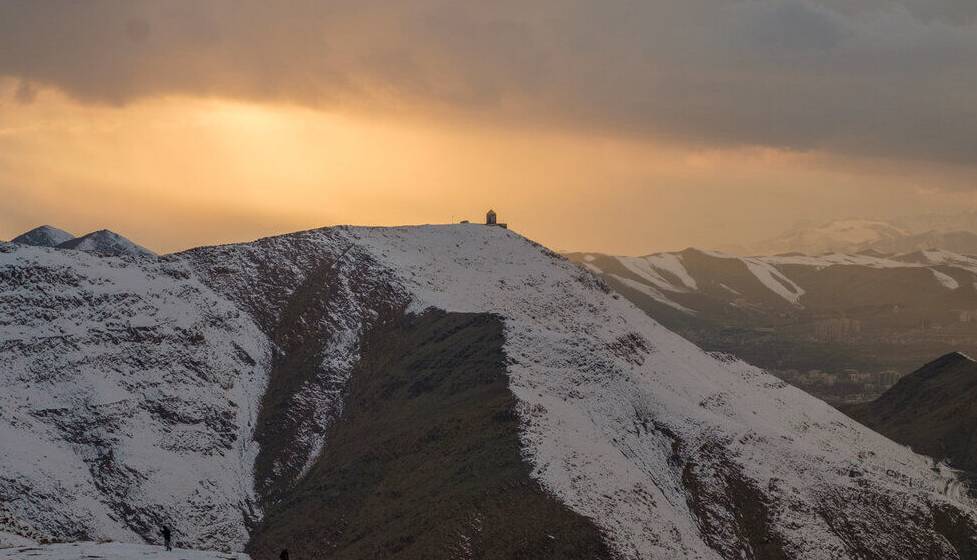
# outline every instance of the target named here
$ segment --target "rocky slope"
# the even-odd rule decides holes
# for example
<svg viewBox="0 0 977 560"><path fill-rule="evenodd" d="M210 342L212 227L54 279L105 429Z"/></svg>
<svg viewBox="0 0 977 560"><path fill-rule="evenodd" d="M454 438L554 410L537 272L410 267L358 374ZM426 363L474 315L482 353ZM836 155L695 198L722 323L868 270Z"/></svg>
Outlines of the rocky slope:
<svg viewBox="0 0 977 560"><path fill-rule="evenodd" d="M977 514L970 499L954 491L958 475L872 432L823 403L742 362L708 354L657 323L590 273L508 230L475 225L404 228L333 228L137 261L9 245L0 254L3 412L0 454L0 490L17 526L45 535L155 539L152 523L171 521L188 544L238 547L245 532L255 558L272 557L283 543L304 543L303 556L434 558L568 557L661 558L959 558L974 554Z"/></svg>
<svg viewBox="0 0 977 560"><path fill-rule="evenodd" d="M860 391L858 384L841 384L854 371L855 376L870 375L895 381L889 372L907 373L939 354L956 350L977 351L977 259L945 251L928 250L890 256L874 253L810 256L793 254L764 257L738 257L720 253L690 249L681 252L656 254L643 257L623 257L586 253L569 254L571 259L600 274L612 286L665 325L710 350L729 352L794 381L813 369L835 375L832 385L806 388L829 400L841 400L843 390Z"/></svg>
<svg viewBox="0 0 977 560"><path fill-rule="evenodd" d="M860 422L900 443L907 445L917 452L928 455L939 461L946 461L954 467L977 473L977 388L977 362L962 353L951 353L931 362L904 378L875 401L847 407L841 409Z"/></svg>
<svg viewBox="0 0 977 560"><path fill-rule="evenodd" d="M246 526L254 498L251 472L257 448L253 441L254 417L266 383L270 346L245 313L192 278L189 269L178 262L138 263L80 252L0 244L0 503L18 522L15 532L42 539L155 539L159 522L169 522L184 539L200 547L241 547L247 539Z"/></svg>

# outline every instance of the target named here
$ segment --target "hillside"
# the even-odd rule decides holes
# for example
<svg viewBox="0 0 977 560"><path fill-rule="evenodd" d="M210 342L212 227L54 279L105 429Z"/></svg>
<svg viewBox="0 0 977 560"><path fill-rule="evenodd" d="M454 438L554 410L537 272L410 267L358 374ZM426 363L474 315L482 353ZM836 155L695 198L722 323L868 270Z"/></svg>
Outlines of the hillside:
<svg viewBox="0 0 977 560"><path fill-rule="evenodd" d="M929 363L902 379L875 401L842 408L842 410L860 422L900 443L907 445L917 452L928 455L939 461L946 461L954 467L977 473L977 373L977 362L960 353L951 353Z"/></svg>
<svg viewBox="0 0 977 560"><path fill-rule="evenodd" d="M977 508L958 488L958 475L863 427L826 404L745 363L704 352L656 322L587 271L508 230L475 225L397 228L329 228L144 260L101 259L87 253L0 244L0 399L0 433L7 444L0 448L0 495L8 511L5 531L41 538L155 540L159 523L172 523L184 546L249 550L255 558L274 558L284 542L297 558L748 558L967 558L977 550Z"/></svg>
<svg viewBox="0 0 977 560"><path fill-rule="evenodd" d="M613 287L666 326L709 350L728 352L768 369L832 402L873 399L895 381L895 372L908 373L936 355L956 350L977 352L977 259L945 251L928 250L889 256L876 253L811 255L791 254L763 257L740 257L714 252L692 249L633 258L584 253L569 254L570 259L600 274Z"/></svg>

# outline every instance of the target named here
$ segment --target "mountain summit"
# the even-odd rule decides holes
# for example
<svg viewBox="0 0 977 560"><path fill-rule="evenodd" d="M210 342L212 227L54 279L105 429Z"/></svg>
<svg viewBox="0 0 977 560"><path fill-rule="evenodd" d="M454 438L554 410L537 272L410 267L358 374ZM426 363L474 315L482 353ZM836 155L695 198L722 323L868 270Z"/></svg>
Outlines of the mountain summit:
<svg viewBox="0 0 977 560"><path fill-rule="evenodd" d="M11 242L27 245L47 247L54 247L74 239L73 235L65 231L49 225L42 225L18 236L11 240Z"/></svg>
<svg viewBox="0 0 977 560"><path fill-rule="evenodd" d="M0 315L10 318L0 325L0 438L0 496L31 496L2 502L17 526L56 539L156 540L160 523L172 525L183 546L245 548L258 558L274 557L285 542L296 557L323 558L758 558L970 558L977 549L977 508L958 488L958 475L867 429L824 403L747 364L705 352L661 326L589 272L509 230L478 225L389 228L330 228L140 260L104 260L86 253L0 245Z"/></svg>
<svg viewBox="0 0 977 560"><path fill-rule="evenodd" d="M102 229L67 241L57 245L58 248L71 249L93 253L102 256L135 256L139 257L156 256L153 252L110 230Z"/></svg>

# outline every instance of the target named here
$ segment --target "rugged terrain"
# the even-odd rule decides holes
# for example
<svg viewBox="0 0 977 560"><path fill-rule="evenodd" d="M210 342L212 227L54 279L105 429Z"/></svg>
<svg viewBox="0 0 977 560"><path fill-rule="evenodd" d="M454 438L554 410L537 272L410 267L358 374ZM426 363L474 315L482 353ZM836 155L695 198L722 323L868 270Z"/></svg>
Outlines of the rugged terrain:
<svg viewBox="0 0 977 560"><path fill-rule="evenodd" d="M832 402L872 400L903 375L938 355L957 350L977 352L977 259L941 250L919 251L898 255L872 253L811 256L793 254L764 257L738 257L721 253L691 249L679 252L654 254L643 257L620 257L588 253L569 254L571 259L600 274L613 287L660 322L708 350L730 352Z"/></svg>
<svg viewBox="0 0 977 560"><path fill-rule="evenodd" d="M33 539L156 541L159 523L174 525L180 546L250 550L255 558L273 558L284 545L300 557L487 558L971 558L977 537L976 505L958 491L959 475L867 429L826 404L741 361L705 352L656 322L589 272L506 229L475 225L398 228L330 228L146 259L107 257L83 252L8 244L0 246L0 487L5 533Z"/></svg>

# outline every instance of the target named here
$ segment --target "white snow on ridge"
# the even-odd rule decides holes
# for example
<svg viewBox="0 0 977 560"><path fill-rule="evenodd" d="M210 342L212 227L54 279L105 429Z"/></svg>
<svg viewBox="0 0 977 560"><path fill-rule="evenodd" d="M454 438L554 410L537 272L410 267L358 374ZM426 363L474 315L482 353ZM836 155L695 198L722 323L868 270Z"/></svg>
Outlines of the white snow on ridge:
<svg viewBox="0 0 977 560"><path fill-rule="evenodd" d="M794 305L798 305L799 299L805 292L804 290L788 278L772 265L759 259L753 258L744 258L743 261L749 269L763 285L778 295Z"/></svg>
<svg viewBox="0 0 977 560"><path fill-rule="evenodd" d="M826 404L748 365L721 362L663 327L628 302L606 296L588 273L567 262L554 260L541 248L509 231L481 226L351 229L349 233L399 276L413 296L412 308L419 311L431 306L451 311L498 313L505 318L511 388L519 399L526 425L523 442L541 483L571 507L599 523L624 558L719 558L718 553L704 541L702 530L689 508L681 465L674 464L672 441L657 425L679 436L694 460L708 460L696 450L722 446L725 460L735 462L758 488L768 489L779 533L794 558L834 558L845 546L812 506L827 492L850 492L854 482L849 473L856 467L872 490L910 504L953 502L973 513L971 504L943 493L956 479L952 473L931 471L931 462L863 427ZM620 354L607 350L633 339L644 340L649 349Z"/></svg>
<svg viewBox="0 0 977 560"><path fill-rule="evenodd" d="M835 266L857 266L878 269L928 269L941 284L950 289L957 289L960 284L949 275L932 267L939 266L955 268L977 275L977 259L943 250L928 250L905 255L877 256L862 254L831 253L814 256L801 254L747 257L741 257L720 252L695 250L712 257L742 262L763 286L792 304L801 305L805 289L789 277L788 266L812 267L820 270ZM652 287L647 294L660 302L677 308L678 304L670 300L663 292L693 292L698 290L699 284L683 265L681 253L659 253L641 257L614 257L624 266ZM661 272L667 272L680 280L678 284L671 282ZM606 272L586 261L587 268L598 273ZM625 282L637 290L636 281ZM735 294L735 290L725 285L721 286Z"/></svg>
<svg viewBox="0 0 977 560"><path fill-rule="evenodd" d="M173 264L127 262L74 251L9 245L0 249L0 482L0 495L13 495L30 488L31 500L12 500L4 504L16 518L32 524L32 531L46 538L75 538L82 531L94 538L141 540L124 518L130 515L169 519L177 534L198 546L241 548L247 539L243 514L255 500L252 469L257 451L252 435L259 399L265 388L270 347L249 317ZM68 534L49 533L66 527Z"/></svg>
<svg viewBox="0 0 977 560"><path fill-rule="evenodd" d="M695 315L696 311L691 309L671 300L652 286L624 277L614 274L610 275L625 285L642 293L661 303L687 314Z"/></svg>
<svg viewBox="0 0 977 560"><path fill-rule="evenodd" d="M653 267L670 272L680 280L686 288L693 290L698 290L697 284L693 277L688 273L683 264L681 259L681 255L672 253L663 253L656 255L649 255L643 259L649 262Z"/></svg>
<svg viewBox="0 0 977 560"><path fill-rule="evenodd" d="M627 269L636 275L649 283L659 289L675 292L680 292L687 291L686 288L672 284L656 270L656 264L644 257L617 257L617 260Z"/></svg>
<svg viewBox="0 0 977 560"><path fill-rule="evenodd" d="M970 517L977 515L969 498L960 492L956 474L931 468L931 461L864 428L826 404L744 363L714 358L663 327L625 299L612 297L592 274L508 230L471 224L398 228L337 228L300 233L302 256L349 246L360 277L390 282L416 313L432 307L457 312L495 313L503 319L510 388L519 401L524 451L537 481L570 508L595 521L621 558L720 558L692 501L687 475L699 476L704 490L723 494L722 469L733 469L763 496L775 532L792 558L845 558L847 549L818 506L831 497L862 504L866 514L854 523L888 522L893 510L925 514L930 506L951 504ZM138 505L154 505L175 523L178 541L240 545L244 525L238 507L252 500L255 447L251 442L256 406L270 358L269 344L248 317L188 274L181 261L136 263L43 249L12 250L0 247L0 313L0 344L10 345L0 356L0 439L0 492L10 475L40 492L34 503L7 504L20 518L50 520L57 506L80 518L99 535L139 539L108 513L91 480L92 466L112 462L130 467L148 477L124 498ZM231 412L237 437L227 446L214 445L215 434L187 420L146 418L146 399L166 401L166 411L192 416L202 411ZM355 363L358 319L374 311L351 298L334 308L349 334L331 348L338 377ZM279 245L247 245L259 258L249 262L257 268L304 267L302 260L277 260ZM70 425L89 421L101 442L66 444L73 435L55 420L70 412ZM779 285L786 298L804 293L771 265L758 260L753 273ZM150 354L130 344L133 331L160 337ZM256 276L232 270L226 276L249 295ZM241 369L235 341L255 360L252 369ZM874 499L892 500L893 509L871 509ZM829 504L830 516L858 516ZM195 449L173 448L186 435ZM24 290L24 271L32 276L32 290ZM193 345L197 331L205 334L206 344ZM725 504L718 504L721 515L732 516ZM891 523L881 530L903 531Z"/></svg>

